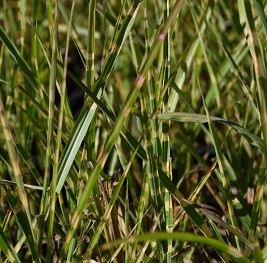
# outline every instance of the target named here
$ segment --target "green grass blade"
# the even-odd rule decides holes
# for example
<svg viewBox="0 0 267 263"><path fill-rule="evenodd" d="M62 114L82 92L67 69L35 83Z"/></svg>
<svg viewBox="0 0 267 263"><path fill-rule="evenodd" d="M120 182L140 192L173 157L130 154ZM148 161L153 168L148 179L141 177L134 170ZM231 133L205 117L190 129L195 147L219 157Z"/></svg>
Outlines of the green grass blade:
<svg viewBox="0 0 267 263"><path fill-rule="evenodd" d="M207 123L208 121L207 116L203 114L191 113L181 112L178 112L174 113L162 113L157 115L160 120L169 121L185 122L202 123ZM240 134L244 136L248 142L257 147L262 151L264 151L264 149L263 140L259 137L251 133L237 123L217 117L214 116L210 116L210 117L212 121L230 126L232 128Z"/></svg>
<svg viewBox="0 0 267 263"><path fill-rule="evenodd" d="M72 134L71 135L66 146L65 147L60 159L59 163L58 176L58 181L56 190L58 194L60 192L63 186L74 160L86 133L93 118L96 110L96 104L94 103L91 107L86 109L80 114L80 118L77 121ZM100 98L101 93L100 91L97 97Z"/></svg>
<svg viewBox="0 0 267 263"><path fill-rule="evenodd" d="M44 109L44 107L37 101L36 100L32 95L29 90L25 89L22 85L18 84L17 86L19 90L23 92L36 107L44 116L48 116L48 113L46 109Z"/></svg>
<svg viewBox="0 0 267 263"><path fill-rule="evenodd" d="M174 240L178 240L182 242L195 242L209 246L215 248L215 249L228 254L235 262L249 263L251 261L233 247L225 243L212 238L209 238L189 233L181 233L177 232L173 233L156 232L154 233L148 233L137 236L132 237L121 240L116 241L108 244L104 244L101 249L107 249L111 247L109 246L116 246L121 244L122 243L144 242L148 240L166 240L170 239Z"/></svg>
<svg viewBox="0 0 267 263"><path fill-rule="evenodd" d="M264 5L261 0L255 0L252 2L254 2L259 14L261 20L263 24L265 30L265 34L267 34L267 20L266 13L264 9ZM265 4L266 6L266 3Z"/></svg>
<svg viewBox="0 0 267 263"><path fill-rule="evenodd" d="M28 79L33 89L36 90L38 83L35 76L33 72L27 63L23 58L16 47L12 41L7 35L2 27L0 27L0 38L1 40L7 48L24 73L26 78Z"/></svg>

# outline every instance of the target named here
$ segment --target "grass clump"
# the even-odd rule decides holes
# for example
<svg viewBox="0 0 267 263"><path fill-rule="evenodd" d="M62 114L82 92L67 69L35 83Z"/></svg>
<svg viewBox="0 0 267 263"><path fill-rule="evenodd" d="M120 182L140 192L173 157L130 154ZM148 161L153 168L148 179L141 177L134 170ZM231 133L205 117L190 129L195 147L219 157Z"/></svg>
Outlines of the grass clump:
<svg viewBox="0 0 267 263"><path fill-rule="evenodd" d="M94 1L4 1L0 13L0 96L1 133L0 138L0 198L1 202L0 221L0 244L1 262L89 262L93 260L100 262L215 262L265 262L267 257L266 248L266 162L267 158L266 63L265 53L267 25L265 10L267 1L204 1L197 3L188 0L170 1Z"/></svg>

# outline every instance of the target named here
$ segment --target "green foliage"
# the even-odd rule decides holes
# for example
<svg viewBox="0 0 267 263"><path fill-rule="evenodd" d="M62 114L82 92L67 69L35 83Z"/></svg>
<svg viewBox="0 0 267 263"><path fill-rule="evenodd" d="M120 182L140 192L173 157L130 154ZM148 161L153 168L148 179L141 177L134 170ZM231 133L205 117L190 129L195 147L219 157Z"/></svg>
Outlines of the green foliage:
<svg viewBox="0 0 267 263"><path fill-rule="evenodd" d="M2 0L0 11L0 191L0 262L89 262L93 260L100 262L215 262L263 262L267 260L266 234L267 120L266 66L267 2L263 0L216 1L164 0L78 1Z"/></svg>

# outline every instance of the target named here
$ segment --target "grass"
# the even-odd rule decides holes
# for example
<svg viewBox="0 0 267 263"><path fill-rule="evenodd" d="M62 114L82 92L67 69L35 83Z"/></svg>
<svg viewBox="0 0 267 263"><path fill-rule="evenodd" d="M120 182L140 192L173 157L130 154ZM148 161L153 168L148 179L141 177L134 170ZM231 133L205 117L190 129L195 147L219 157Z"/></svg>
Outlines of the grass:
<svg viewBox="0 0 267 263"><path fill-rule="evenodd" d="M266 4L265 0L213 1L136 1L78 1L12 1L2 0L0 12L0 117L1 121L0 148L0 262L9 262L129 262L265 262L267 258L266 235L266 170L267 150L266 35L267 31Z"/></svg>

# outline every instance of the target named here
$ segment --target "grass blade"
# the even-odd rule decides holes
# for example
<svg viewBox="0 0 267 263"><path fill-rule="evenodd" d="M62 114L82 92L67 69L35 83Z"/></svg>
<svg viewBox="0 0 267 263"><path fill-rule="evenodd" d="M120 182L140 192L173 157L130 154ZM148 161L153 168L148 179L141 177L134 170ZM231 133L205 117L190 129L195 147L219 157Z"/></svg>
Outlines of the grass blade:
<svg viewBox="0 0 267 263"><path fill-rule="evenodd" d="M212 116L210 116L211 120L216 123L216 122L219 123L224 124L229 126L239 133L245 137L248 142L257 147L262 151L264 151L264 147L263 140L259 137L251 133L237 123L218 117ZM181 112L178 112L174 113L164 113L158 114L158 118L161 120L168 121L187 122L200 123L207 123L208 121L207 116L203 114L191 113Z"/></svg>
<svg viewBox="0 0 267 263"><path fill-rule="evenodd" d="M107 249L111 246L116 246L122 243L143 242L147 241L148 240L167 240L169 239L190 242L196 242L198 243L207 245L212 247L218 250L226 253L236 262L248 263L251 261L248 259L233 247L230 246L223 242L219 241L215 239L205 237L189 233L178 233L180 232L172 233L156 232L154 233L150 233L144 234L137 236L128 238L123 240L119 240L102 246L102 249Z"/></svg>

